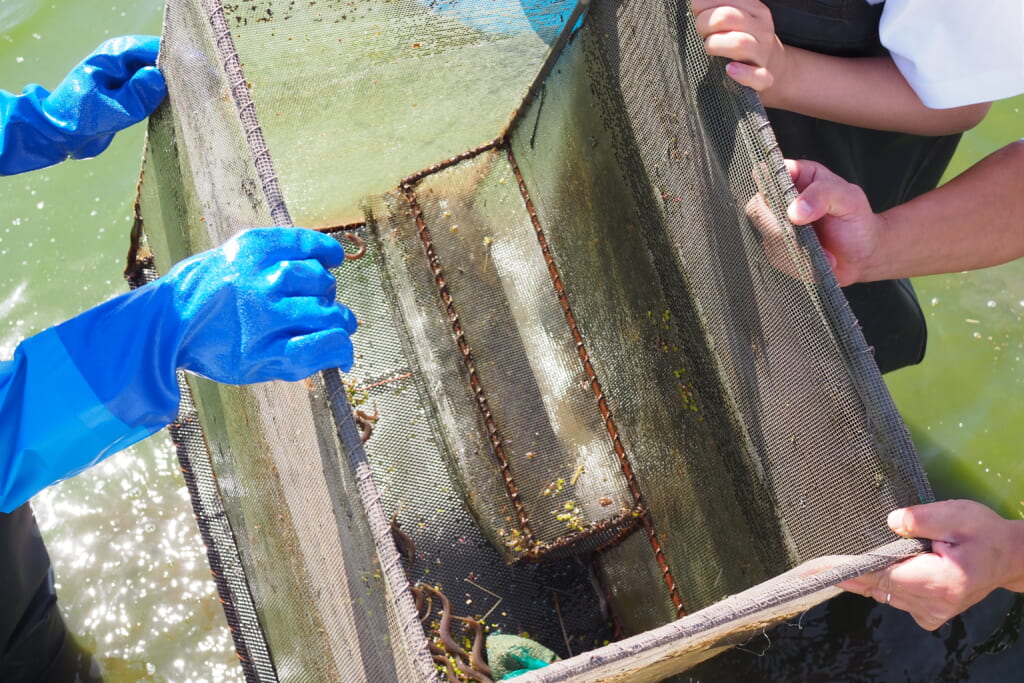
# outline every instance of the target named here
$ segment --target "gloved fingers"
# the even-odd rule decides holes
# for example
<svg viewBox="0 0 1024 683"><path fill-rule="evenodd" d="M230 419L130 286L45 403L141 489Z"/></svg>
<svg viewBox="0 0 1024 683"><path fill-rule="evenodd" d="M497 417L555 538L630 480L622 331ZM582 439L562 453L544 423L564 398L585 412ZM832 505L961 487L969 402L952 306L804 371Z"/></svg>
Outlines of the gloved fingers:
<svg viewBox="0 0 1024 683"><path fill-rule="evenodd" d="M159 49L159 38L152 36L122 36L105 42L83 62L83 77L90 80L112 97L117 104L124 108L131 123L136 123L150 114L166 97L167 91L164 77L155 65Z"/></svg>
<svg viewBox="0 0 1024 683"><path fill-rule="evenodd" d="M348 371L353 365L353 347L350 337L344 330L333 328L315 330L307 333L297 332L282 335L267 340L265 345L246 354L239 372L213 378L219 381L234 384L246 384L277 379L288 381L298 381L318 371L333 367Z"/></svg>
<svg viewBox="0 0 1024 683"><path fill-rule="evenodd" d="M242 254L259 254L257 261L264 268L276 261L287 261L313 259L320 262L325 268L338 267L344 260L344 248L334 238L311 229L288 227L252 228L236 235L222 248L230 260L233 253Z"/></svg>
<svg viewBox="0 0 1024 683"><path fill-rule="evenodd" d="M126 88L137 106L131 106L129 101L122 100L121 104L125 106L134 122L140 121L147 116L166 98L167 88L164 76L155 66L147 66L135 72L127 84Z"/></svg>
<svg viewBox="0 0 1024 683"><path fill-rule="evenodd" d="M355 315L348 307L338 303L333 304L339 311L340 318L339 323L339 327L344 330L347 334L351 335L355 333L358 327L358 321Z"/></svg>
<svg viewBox="0 0 1024 683"><path fill-rule="evenodd" d="M160 46L160 36L135 34L116 37L108 40L101 44L101 49L105 52L115 55L119 55L122 61L130 68L135 69L147 65L155 65L158 57Z"/></svg>
<svg viewBox="0 0 1024 683"><path fill-rule="evenodd" d="M270 284L272 294L281 297L292 297L311 296L322 300L328 304L335 300L336 286L334 276L317 261L312 259L305 260L281 261L267 273L267 279Z"/></svg>
<svg viewBox="0 0 1024 683"><path fill-rule="evenodd" d="M266 324L264 337L269 338L294 337L315 332L321 330L338 329L350 335L356 332L357 321L353 313L346 307L331 300L327 303L315 297L289 297L272 304L271 308L276 318L276 325L273 320Z"/></svg>
<svg viewBox="0 0 1024 683"><path fill-rule="evenodd" d="M286 343L285 353L304 377L319 370L336 367L348 372L354 363L354 352L352 342L348 334L338 329L319 331L289 339Z"/></svg>
<svg viewBox="0 0 1024 683"><path fill-rule="evenodd" d="M278 379L297 379L329 366L351 367L351 343L347 338L356 331L357 321L351 311L335 301L335 280L327 268L344 262L344 248L332 237L304 228L276 227L241 231L218 248L179 262L161 281L175 317L182 325L176 365L222 383L241 384ZM289 349L321 348L325 344L329 348L320 359L301 354L291 359Z"/></svg>
<svg viewBox="0 0 1024 683"><path fill-rule="evenodd" d="M131 79L132 75L143 68L155 66L159 50L160 39L156 36L128 35L109 39L103 43L78 66L88 73L93 74L98 83L111 90L115 90Z"/></svg>

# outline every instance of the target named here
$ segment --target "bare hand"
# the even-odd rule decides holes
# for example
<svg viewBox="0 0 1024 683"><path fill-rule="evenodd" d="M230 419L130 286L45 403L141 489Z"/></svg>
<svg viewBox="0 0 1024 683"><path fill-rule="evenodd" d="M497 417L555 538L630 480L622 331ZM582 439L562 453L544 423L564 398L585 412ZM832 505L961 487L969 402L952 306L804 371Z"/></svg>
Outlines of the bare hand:
<svg viewBox="0 0 1024 683"><path fill-rule="evenodd" d="M776 219L761 193L756 193L746 203L744 209L748 220L761 234L763 248L771 264L776 268L794 279L808 283L816 281L815 273L807 250L799 244L789 221L780 221Z"/></svg>
<svg viewBox="0 0 1024 683"><path fill-rule="evenodd" d="M697 31L705 41L707 54L733 60L727 66L727 74L737 82L760 92L768 89L781 77L785 67L785 48L776 36L770 9L758 0L693 0L691 7Z"/></svg>
<svg viewBox="0 0 1024 683"><path fill-rule="evenodd" d="M788 217L796 225L813 224L819 241L824 250L838 282L842 286L872 280L871 269L875 259L885 255L877 253L881 236L886 227L885 219L872 211L864 192L860 187L844 180L819 163L806 160L786 160L787 167L800 195L787 208Z"/></svg>
<svg viewBox="0 0 1024 683"><path fill-rule="evenodd" d="M903 536L932 539L932 552L914 557L876 572L839 584L844 589L909 612L923 629L934 630L1001 587L1016 591L1024 591L1024 521L1006 520L984 505L970 500L950 500L896 510L889 514L888 523L895 532Z"/></svg>

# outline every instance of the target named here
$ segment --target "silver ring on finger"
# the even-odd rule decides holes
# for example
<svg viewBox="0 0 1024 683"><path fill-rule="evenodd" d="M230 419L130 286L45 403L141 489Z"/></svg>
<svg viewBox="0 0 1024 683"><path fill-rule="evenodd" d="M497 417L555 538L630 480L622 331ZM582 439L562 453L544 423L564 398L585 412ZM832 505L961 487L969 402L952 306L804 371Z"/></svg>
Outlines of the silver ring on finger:
<svg viewBox="0 0 1024 683"><path fill-rule="evenodd" d="M890 606L891 602L892 594L887 592L886 596L885 603L886 606Z"/></svg>

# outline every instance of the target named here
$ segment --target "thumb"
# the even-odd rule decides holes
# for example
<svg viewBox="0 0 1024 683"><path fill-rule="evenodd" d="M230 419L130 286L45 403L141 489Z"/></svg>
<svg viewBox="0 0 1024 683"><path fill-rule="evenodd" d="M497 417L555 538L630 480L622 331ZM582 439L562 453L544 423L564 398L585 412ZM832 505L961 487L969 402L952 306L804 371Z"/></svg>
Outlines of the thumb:
<svg viewBox="0 0 1024 683"><path fill-rule="evenodd" d="M807 225L828 216L844 219L856 215L866 202L863 198L863 190L832 174L823 175L803 188L799 195L787 208L789 219L798 225Z"/></svg>
<svg viewBox="0 0 1024 683"><path fill-rule="evenodd" d="M832 252L827 249L822 249L831 269L834 271L836 267L838 261L836 256Z"/></svg>
<svg viewBox="0 0 1024 683"><path fill-rule="evenodd" d="M887 523L894 532L901 536L934 540L945 540L952 530L961 519L962 513L954 501L941 501L933 503L894 510L888 515Z"/></svg>

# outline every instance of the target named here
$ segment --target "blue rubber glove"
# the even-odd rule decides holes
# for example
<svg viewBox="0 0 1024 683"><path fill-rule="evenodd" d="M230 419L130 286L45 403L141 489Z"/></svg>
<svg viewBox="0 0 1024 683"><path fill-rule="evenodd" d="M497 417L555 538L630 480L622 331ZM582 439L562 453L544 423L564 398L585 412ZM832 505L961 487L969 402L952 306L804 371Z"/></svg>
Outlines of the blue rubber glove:
<svg viewBox="0 0 1024 683"><path fill-rule="evenodd" d="M505 0L506 7L496 6L495 0L418 0L433 11L456 19L476 29L491 33L519 33L531 30L549 44L557 37L569 15L577 3L576 0L520 0L518 4L520 13L511 9L517 3Z"/></svg>
<svg viewBox="0 0 1024 683"><path fill-rule="evenodd" d="M163 278L105 303L20 343L12 360L0 364L0 511L9 512L43 489L158 431L175 418L180 398L175 372L180 367L224 383L239 384L276 379L297 380L328 367L350 368L354 357L349 337L357 327L351 311L335 302L335 281L327 269L342 264L345 251L334 239L314 231L294 228L265 228L242 232L220 247L180 262Z"/></svg>
<svg viewBox="0 0 1024 683"><path fill-rule="evenodd" d="M166 96L165 80L155 65L160 38L148 36L124 36L107 40L71 71L52 93L38 85L28 85L20 96L0 90L0 175L9 175L45 167L70 157L81 159L96 156L109 145L115 133L146 118Z"/></svg>

